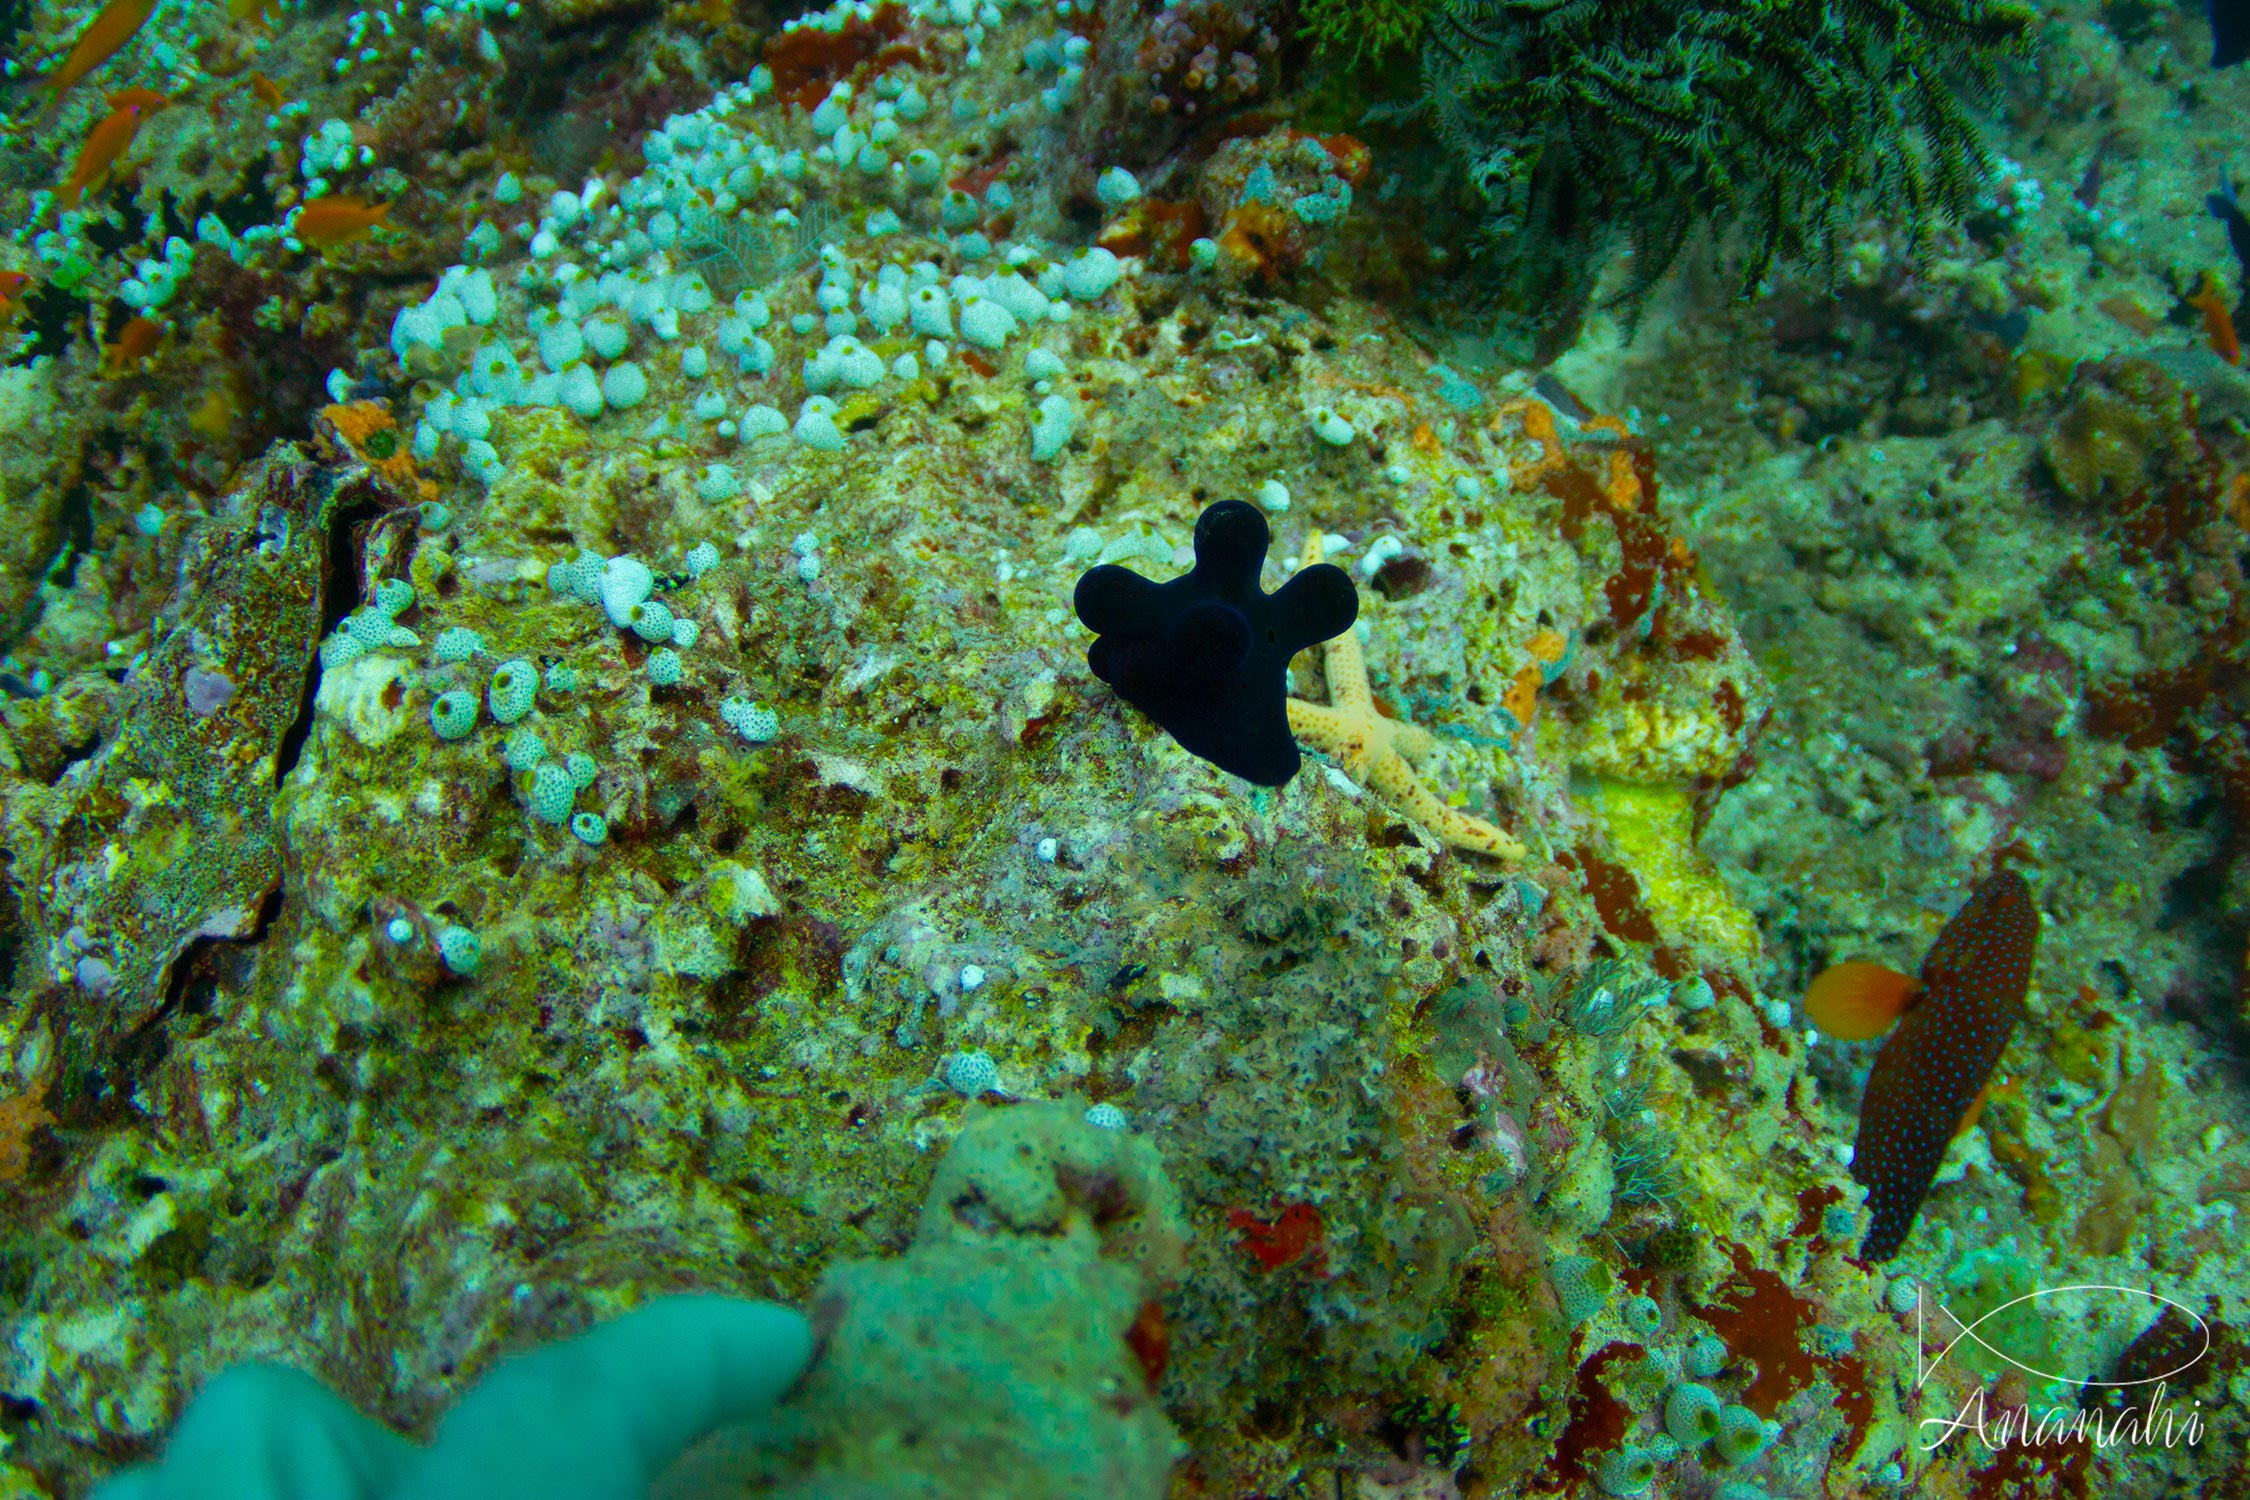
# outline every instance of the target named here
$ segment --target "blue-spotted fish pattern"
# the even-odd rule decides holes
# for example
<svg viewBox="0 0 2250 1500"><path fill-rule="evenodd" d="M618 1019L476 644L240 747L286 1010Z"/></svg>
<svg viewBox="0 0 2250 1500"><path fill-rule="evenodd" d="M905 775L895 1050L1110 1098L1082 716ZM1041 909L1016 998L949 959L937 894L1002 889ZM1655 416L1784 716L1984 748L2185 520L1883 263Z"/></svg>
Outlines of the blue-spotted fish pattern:
<svg viewBox="0 0 2250 1500"><path fill-rule="evenodd" d="M1923 963L1917 994L1874 1060L1861 1107L1852 1175L1869 1190L1870 1229L1860 1249L1864 1258L1881 1262L1898 1253L1954 1137L1996 1065L2022 1014L2033 971L2041 921L2029 886L2018 874L2004 870L1986 881L1945 927Z"/></svg>

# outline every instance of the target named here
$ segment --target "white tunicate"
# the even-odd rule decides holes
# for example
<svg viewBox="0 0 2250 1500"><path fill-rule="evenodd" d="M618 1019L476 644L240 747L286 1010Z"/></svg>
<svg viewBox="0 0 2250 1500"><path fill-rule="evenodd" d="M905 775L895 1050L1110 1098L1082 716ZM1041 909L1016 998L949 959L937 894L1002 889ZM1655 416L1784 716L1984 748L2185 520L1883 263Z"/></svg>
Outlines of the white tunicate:
<svg viewBox="0 0 2250 1500"><path fill-rule="evenodd" d="M1140 186L1133 174L1122 167L1113 167L1101 174L1096 185L1096 195L1103 204L1113 209L1122 207L1136 200L1141 194Z"/></svg>
<svg viewBox="0 0 2250 1500"><path fill-rule="evenodd" d="M585 320L581 330L584 345L602 360L614 360L624 355L629 343L629 331L623 319L607 313L599 313Z"/></svg>
<svg viewBox="0 0 2250 1500"><path fill-rule="evenodd" d="M851 90L848 84L838 84L814 110L810 122L813 132L824 137L833 136L837 131L845 127L849 120L849 102Z"/></svg>
<svg viewBox="0 0 2250 1500"><path fill-rule="evenodd" d="M738 436L745 442L789 432L791 424L785 414L771 405L757 404L749 407L741 415L738 425Z"/></svg>
<svg viewBox="0 0 2250 1500"><path fill-rule="evenodd" d="M929 339L944 339L952 337L954 332L949 301L944 290L936 285L923 285L914 291L909 300L910 321L915 332Z"/></svg>
<svg viewBox="0 0 2250 1500"><path fill-rule="evenodd" d="M793 435L800 444L820 452L841 452L847 447L845 435L833 420L834 404L817 395L806 402L793 429Z"/></svg>
<svg viewBox="0 0 2250 1500"><path fill-rule="evenodd" d="M861 297L862 308L879 333L887 335L893 327L908 319L907 298L902 287L893 283L885 283L863 290Z"/></svg>
<svg viewBox="0 0 2250 1500"><path fill-rule="evenodd" d="M1077 411L1074 403L1066 396L1056 394L1045 397L1038 409L1038 418L1032 434L1032 456L1036 461L1047 462L1058 456L1076 432Z"/></svg>
<svg viewBox="0 0 2250 1500"><path fill-rule="evenodd" d="M495 340L481 345L474 356L466 378L470 389L500 405L516 404L520 399L525 386L520 365L510 347Z"/></svg>
<svg viewBox="0 0 2250 1500"><path fill-rule="evenodd" d="M1268 480L1261 487L1257 498L1261 507L1269 512L1278 514L1287 511L1291 503L1291 495L1287 487L1277 480Z"/></svg>
<svg viewBox="0 0 2250 1500"><path fill-rule="evenodd" d="M651 325L668 306L668 290L662 282L636 282L623 305L633 321Z"/></svg>
<svg viewBox="0 0 2250 1500"><path fill-rule="evenodd" d="M1045 348L1034 348L1026 355L1024 368L1027 376L1035 380L1053 379L1067 373L1067 366L1061 357L1053 351Z"/></svg>
<svg viewBox="0 0 2250 1500"><path fill-rule="evenodd" d="M649 599L654 587L654 576L646 565L630 555L622 555L608 560L604 566L597 587L599 600L611 621L620 628L627 628L632 624L634 607Z"/></svg>
<svg viewBox="0 0 2250 1500"><path fill-rule="evenodd" d="M697 493L703 500L714 503L733 498L741 492L742 484L735 471L727 464L712 464L706 466L697 485Z"/></svg>
<svg viewBox="0 0 2250 1500"><path fill-rule="evenodd" d="M482 268L472 270L457 266L448 270L440 284L459 300L466 320L478 326L489 326L498 315L498 295L490 272Z"/></svg>
<svg viewBox="0 0 2250 1500"><path fill-rule="evenodd" d="M707 389L698 394L693 405L693 413L698 420L709 422L721 421L727 414L727 405L725 395L717 389Z"/></svg>
<svg viewBox="0 0 2250 1500"><path fill-rule="evenodd" d="M639 365L632 361L622 361L612 366L604 373L601 383L602 396L606 404L615 409L627 409L638 405L648 395L648 382Z"/></svg>
<svg viewBox="0 0 2250 1500"><path fill-rule="evenodd" d="M560 374L557 397L561 404L578 416L589 420L599 415L605 407L600 381L589 367L581 363L572 365Z"/></svg>
<svg viewBox="0 0 2250 1500"><path fill-rule="evenodd" d="M699 345L691 345L681 351L680 362L683 375L692 380L700 380L708 374L709 362L707 352Z"/></svg>
<svg viewBox="0 0 2250 1500"><path fill-rule="evenodd" d="M1311 413L1310 420L1314 431L1321 441L1331 446L1342 447L1351 444L1357 436L1356 430L1350 422L1330 408L1321 407Z"/></svg>
<svg viewBox="0 0 2250 1500"><path fill-rule="evenodd" d="M985 284L986 294L1003 307L1015 318L1023 322L1033 322L1046 318L1049 310L1049 300L1012 268L1005 273L988 278Z"/></svg>
<svg viewBox="0 0 2250 1500"><path fill-rule="evenodd" d="M675 312L686 316L699 316L709 311L715 302L711 290L699 274L691 271L674 278L670 287L670 305Z"/></svg>
<svg viewBox="0 0 2250 1500"><path fill-rule="evenodd" d="M841 385L854 389L868 389L881 380L885 368L881 356L855 339L847 336L832 338L813 358L806 360L803 369L803 380L809 392L822 393Z"/></svg>
<svg viewBox="0 0 2250 1500"><path fill-rule="evenodd" d="M988 297L973 297L963 304L961 312L961 335L966 341L988 350L1000 350L1018 330L1016 320L1004 306Z"/></svg>
<svg viewBox="0 0 2250 1500"><path fill-rule="evenodd" d="M998 1070L992 1058L982 1051L968 1051L953 1055L945 1064L945 1082L955 1091L973 1100L998 1087Z"/></svg>
<svg viewBox="0 0 2250 1500"><path fill-rule="evenodd" d="M1097 300L1106 294L1124 274L1123 263L1110 251L1096 247L1070 262L1063 269L1062 277L1064 286L1071 298L1083 302Z"/></svg>

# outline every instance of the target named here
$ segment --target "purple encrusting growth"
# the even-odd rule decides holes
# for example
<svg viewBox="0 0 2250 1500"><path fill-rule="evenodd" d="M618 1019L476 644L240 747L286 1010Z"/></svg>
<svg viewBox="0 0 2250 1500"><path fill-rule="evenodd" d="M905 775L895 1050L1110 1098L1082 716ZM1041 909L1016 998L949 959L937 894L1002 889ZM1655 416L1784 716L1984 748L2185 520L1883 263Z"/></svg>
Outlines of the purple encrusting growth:
<svg viewBox="0 0 2250 1500"><path fill-rule="evenodd" d="M1884 1261L1897 1253L1954 1137L1994 1068L2022 1014L2033 969L2041 920L2026 881L2004 870L1985 882L1945 927L1922 965L1919 991L1875 1059L1862 1101L1852 1173L1867 1189L1872 1222L1860 1251L1867 1260Z"/></svg>
<svg viewBox="0 0 2250 1500"><path fill-rule="evenodd" d="M224 672L210 671L200 667L191 667L183 674L182 683L183 696L188 707L196 717L207 719L224 707L235 696L235 684Z"/></svg>

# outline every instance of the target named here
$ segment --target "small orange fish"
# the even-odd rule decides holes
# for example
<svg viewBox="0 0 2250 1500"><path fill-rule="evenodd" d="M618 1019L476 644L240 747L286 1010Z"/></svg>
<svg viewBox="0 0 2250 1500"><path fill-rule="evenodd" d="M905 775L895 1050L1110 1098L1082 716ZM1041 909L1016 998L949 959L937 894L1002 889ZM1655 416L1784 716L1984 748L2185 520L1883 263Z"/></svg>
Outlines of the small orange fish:
<svg viewBox="0 0 2250 1500"><path fill-rule="evenodd" d="M2231 311L2213 278L2207 275L2199 280L2195 288L2184 300L2202 314L2207 338L2214 352L2231 365L2240 364L2242 353Z"/></svg>
<svg viewBox="0 0 2250 1500"><path fill-rule="evenodd" d="M342 245L361 238L378 225L387 223L388 203L371 205L352 197L329 195L309 201L297 212L289 229L304 245L325 248Z"/></svg>
<svg viewBox="0 0 2250 1500"><path fill-rule="evenodd" d="M23 309L22 289L29 284L30 278L26 273L13 271L0 271L0 322L11 320Z"/></svg>
<svg viewBox="0 0 2250 1500"><path fill-rule="evenodd" d="M136 316L123 326L116 341L105 347L103 365L104 374L115 377L136 369L141 361L154 353L162 338L164 330L161 325L144 316Z"/></svg>
<svg viewBox="0 0 2250 1500"><path fill-rule="evenodd" d="M112 111L135 107L140 108L145 118L170 104L169 97L156 91L141 87L129 87L115 91L105 91L105 100Z"/></svg>
<svg viewBox="0 0 2250 1500"><path fill-rule="evenodd" d="M130 146L145 112L139 105L129 105L111 113L90 131L68 178L58 191L58 200L65 209L78 207L86 189L105 178L118 159Z"/></svg>
<svg viewBox="0 0 2250 1500"><path fill-rule="evenodd" d="M156 7L156 0L109 0L108 4L86 25L55 77L47 110L50 114L73 85L104 62L128 42L147 21Z"/></svg>
<svg viewBox="0 0 2250 1500"><path fill-rule="evenodd" d="M253 72L249 79L250 88L269 109L278 111L287 101L287 95L279 83L263 73Z"/></svg>

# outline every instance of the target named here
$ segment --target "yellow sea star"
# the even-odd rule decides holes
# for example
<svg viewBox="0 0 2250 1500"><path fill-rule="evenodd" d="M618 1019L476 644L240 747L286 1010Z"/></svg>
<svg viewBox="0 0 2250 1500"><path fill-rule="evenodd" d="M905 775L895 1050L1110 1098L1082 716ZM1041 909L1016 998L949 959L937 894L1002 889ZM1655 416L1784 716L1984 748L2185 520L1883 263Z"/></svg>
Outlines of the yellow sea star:
<svg viewBox="0 0 2250 1500"><path fill-rule="evenodd" d="M1287 702L1288 724L1294 736L1337 761L1343 769L1402 807L1406 814L1448 845L1513 861L1525 858L1526 845L1502 829L1445 804L1421 782L1414 771L1436 746L1429 730L1385 716L1374 706L1359 639L1351 629L1325 642L1325 666L1331 702L1324 707L1291 697ZM1303 558L1307 566L1325 560L1318 528L1308 538Z"/></svg>

